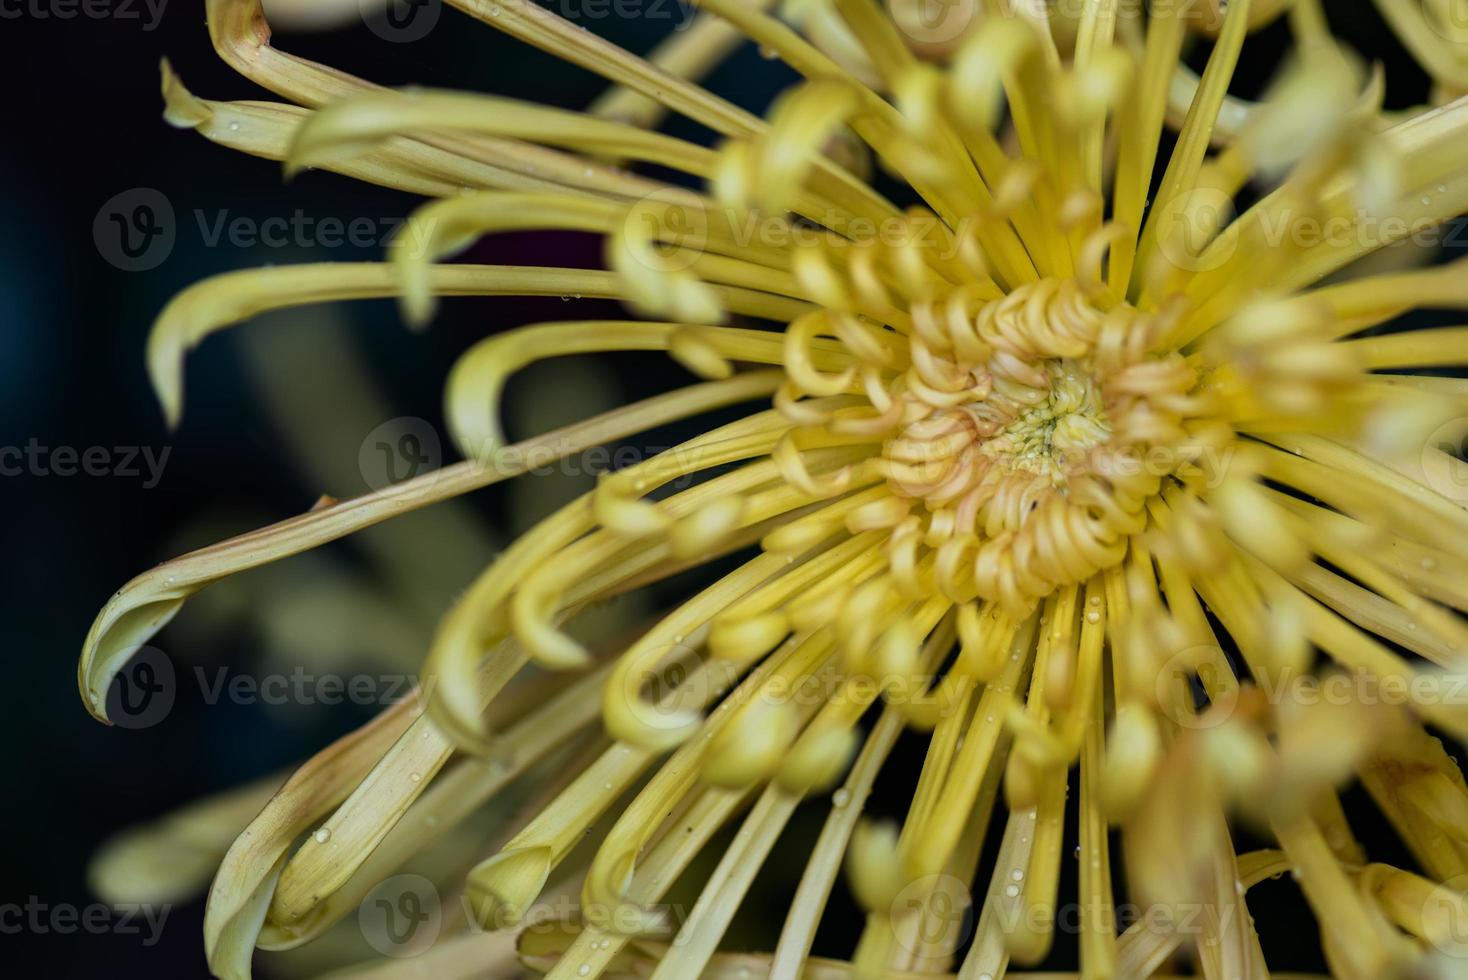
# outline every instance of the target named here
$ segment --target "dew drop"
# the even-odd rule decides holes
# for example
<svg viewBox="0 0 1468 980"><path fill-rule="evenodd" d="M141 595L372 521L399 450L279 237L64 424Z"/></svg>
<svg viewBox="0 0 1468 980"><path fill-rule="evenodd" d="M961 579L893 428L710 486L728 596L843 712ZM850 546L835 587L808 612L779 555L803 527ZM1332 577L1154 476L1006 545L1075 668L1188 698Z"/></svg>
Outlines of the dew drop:
<svg viewBox="0 0 1468 980"><path fill-rule="evenodd" d="M237 122L231 122L229 125L229 129L232 131L239 131L241 125Z"/></svg>
<svg viewBox="0 0 1468 980"><path fill-rule="evenodd" d="M1020 869L1014 869L1011 873L1011 878L1016 882L1022 881L1024 877L1024 871Z"/></svg>
<svg viewBox="0 0 1468 980"><path fill-rule="evenodd" d="M1101 618L1101 614L1097 611L1088 611L1086 615L1086 621L1091 624L1096 624L1100 622Z"/></svg>
<svg viewBox="0 0 1468 980"><path fill-rule="evenodd" d="M1005 891L1006 896L1013 898L1018 896L1020 893L1020 888L1016 885L1013 884L1006 886Z"/></svg>
<svg viewBox="0 0 1468 980"><path fill-rule="evenodd" d="M584 977L590 975L590 966L587 964L582 964L577 971L578 976Z"/></svg>
<svg viewBox="0 0 1468 980"><path fill-rule="evenodd" d="M409 774L409 778L412 783L417 783L421 781L422 777L420 773L416 772L412 772Z"/></svg>
<svg viewBox="0 0 1468 980"><path fill-rule="evenodd" d="M837 808L843 808L849 804L850 800L850 792L844 788L834 791L832 798L833 805Z"/></svg>
<svg viewBox="0 0 1468 980"><path fill-rule="evenodd" d="M315 832L314 839L317 843L324 844L330 840L332 835L331 830L323 826Z"/></svg>

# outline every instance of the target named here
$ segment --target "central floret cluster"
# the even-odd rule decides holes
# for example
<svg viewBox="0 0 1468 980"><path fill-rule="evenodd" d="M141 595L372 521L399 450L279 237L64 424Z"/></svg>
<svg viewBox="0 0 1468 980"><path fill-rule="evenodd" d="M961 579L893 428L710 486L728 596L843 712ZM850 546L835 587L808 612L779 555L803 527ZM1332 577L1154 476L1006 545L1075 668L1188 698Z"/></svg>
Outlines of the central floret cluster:
<svg viewBox="0 0 1468 980"><path fill-rule="evenodd" d="M873 404L893 414L887 399L902 405L902 423L881 449L890 491L911 503L926 545L949 553L936 566L949 569L942 590L959 599L981 598L999 601L1018 614L1062 585L1078 582L1122 559L1128 538L1146 526L1146 505L1189 458L1206 413L1195 370L1181 355L1160 351L1172 323L1164 313L1143 314L1125 303L1105 305L1103 295L1074 280L1045 279L981 303L934 302L915 305L908 370L894 374Z"/></svg>
<svg viewBox="0 0 1468 980"><path fill-rule="evenodd" d="M1028 472L1065 493L1069 473L1094 448L1105 443L1111 431L1097 388L1085 362L1048 361L1042 368L1049 379L1049 392L1042 401L1025 407L993 437L978 442L979 452L1011 471Z"/></svg>

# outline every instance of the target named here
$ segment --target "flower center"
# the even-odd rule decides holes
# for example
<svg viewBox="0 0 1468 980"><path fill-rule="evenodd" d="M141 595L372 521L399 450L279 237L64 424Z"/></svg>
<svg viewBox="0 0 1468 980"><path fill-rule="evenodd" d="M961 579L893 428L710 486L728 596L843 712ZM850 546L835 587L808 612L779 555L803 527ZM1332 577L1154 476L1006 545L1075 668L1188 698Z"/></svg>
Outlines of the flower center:
<svg viewBox="0 0 1468 980"><path fill-rule="evenodd" d="M1146 526L1146 504L1184 459L1191 426L1199 414L1196 372L1178 355L1153 353L1150 343L1166 329L1160 318L1118 303L1103 309L1075 281L1045 280L1018 289L973 311L950 302L915 312L911 367L891 392L905 403L904 423L883 448L890 488L924 509L925 538L937 548L954 541L974 548L975 593L1019 609L1063 585L1078 582L1120 560L1128 538Z"/></svg>
<svg viewBox="0 0 1468 980"><path fill-rule="evenodd" d="M978 442L978 451L1009 471L1029 473L1063 491L1069 474L1083 463L1090 450L1104 443L1112 431L1098 389L1084 363L1052 360L1043 366L1051 382L1047 396L1037 404L1024 407L994 438Z"/></svg>

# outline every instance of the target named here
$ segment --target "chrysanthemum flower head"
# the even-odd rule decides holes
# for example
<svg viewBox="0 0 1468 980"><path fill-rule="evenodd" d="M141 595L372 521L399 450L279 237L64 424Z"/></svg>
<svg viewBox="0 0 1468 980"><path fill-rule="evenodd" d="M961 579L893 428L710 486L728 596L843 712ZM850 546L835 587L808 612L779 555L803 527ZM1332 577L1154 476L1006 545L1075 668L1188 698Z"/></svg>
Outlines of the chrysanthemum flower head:
<svg viewBox="0 0 1468 980"><path fill-rule="evenodd" d="M180 418L183 353L210 334L268 309L397 294L410 324L427 324L440 297L508 294L619 297L643 318L543 324L492 335L468 351L447 380L447 416L465 463L220 544L143 574L108 603L87 640L80 676L95 712L129 653L209 582L607 441L734 405L769 404L616 473L514 542L454 601L429 645L421 691L304 765L224 854L205 924L212 969L244 977L254 948L290 949L351 915L400 864L518 779L539 788L535 804L469 872L462 893L482 927L521 932L520 955L553 976L997 976L1051 953L1063 854L1078 840L1081 975L1142 978L1181 958L1212 978L1267 976L1246 889L1290 870L1317 916L1332 972L1350 977L1450 975L1468 865L1468 789L1437 735L1468 732L1464 703L1449 693L1464 671L1468 514L1447 475L1462 465L1438 444L1465 413L1465 383L1434 372L1468 356L1464 329L1373 331L1414 307L1468 303L1461 265L1352 278L1357 260L1468 209L1461 145L1468 102L1386 123L1378 80L1331 40L1315 3L1084 4L1051 18L1041 5L988 2L948 38L904 34L911 9L844 0L791 9L798 31L754 2L709 0L691 31L642 60L528 3L457 0L461 10L620 85L589 114L466 93L387 90L278 51L250 0L212 0L209 25L218 51L244 73L299 105L208 102L164 68L168 119L233 148L436 197L409 220L382 265L282 267L237 273L195 285L163 312L149 345L149 367L170 421ZM542 358L609 351L665 351L702 381L547 435L510 444L495 418L499 393L513 372ZM829 812L770 954L719 952L722 937L798 806L815 801ZM571 624L590 606L730 554L744 560L613 651L574 639ZM482 235L516 229L568 229L605 235L608 271L443 263ZM693 82L743 37L805 76L760 120ZM1264 99L1249 103L1228 94L1247 36L1287 9L1298 44ZM861 821L876 778L903 730L923 732L929 746L901 827ZM1336 794L1353 777L1365 786L1416 865L1373 864ZM843 963L810 958L815 933L843 866L867 924ZM671 923L657 906L726 824L740 823L689 912ZM711 148L651 128L668 109L720 134ZM857 173L865 153L917 203L902 207ZM974 903L973 942L938 927L952 901ZM569 882L580 900L551 926L534 910ZM491 945L471 934L424 953L445 964ZM1117 922L1122 895L1173 924ZM1179 60L1194 35L1213 43L1201 76ZM560 672L552 689L516 681L532 663ZM1241 829L1272 846L1239 854Z"/></svg>

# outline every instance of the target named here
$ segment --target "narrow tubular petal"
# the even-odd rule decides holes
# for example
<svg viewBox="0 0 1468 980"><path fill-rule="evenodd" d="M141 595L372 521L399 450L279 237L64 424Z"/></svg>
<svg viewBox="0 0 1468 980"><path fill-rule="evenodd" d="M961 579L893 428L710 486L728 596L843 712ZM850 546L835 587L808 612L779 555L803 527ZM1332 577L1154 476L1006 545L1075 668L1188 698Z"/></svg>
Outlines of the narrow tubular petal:
<svg viewBox="0 0 1468 980"><path fill-rule="evenodd" d="M325 899L346 883L429 786L453 753L453 745L422 715L409 726L347 798L287 862L278 880L268 913L277 923L288 926L304 919ZM496 745L522 770L597 719L594 693L605 680L605 672L592 672L557 695L523 724L506 732Z"/></svg>
<svg viewBox="0 0 1468 980"><path fill-rule="evenodd" d="M148 339L148 360L150 377L170 425L177 425L182 413L182 362L185 354L211 334L263 313L290 307L342 300L390 297L400 289L395 270L388 264L363 263L359 264L314 264L256 269L220 275L196 284L177 296L159 316ZM617 298L625 294L615 275L604 271L531 267L458 265L433 268L429 281L435 295L460 296L518 295ZM786 321L803 310L802 305L740 288L713 287L723 306L734 311Z"/></svg>
<svg viewBox="0 0 1468 980"><path fill-rule="evenodd" d="M114 676L149 638L162 628L194 593L228 575L297 554L398 515L525 472L533 462L557 459L676 419L766 395L778 382L778 376L751 373L678 390L511 446L492 466L464 463L422 475L379 492L329 506L183 556L137 576L114 595L98 615L87 636L78 668L78 684L93 716L106 723L106 698Z"/></svg>
<svg viewBox="0 0 1468 980"><path fill-rule="evenodd" d="M205 947L211 971L223 980L249 980L252 954L277 878L295 840L343 799L383 753L413 722L422 710L422 701L417 693L386 710L369 724L333 743L295 772L227 852L210 889L204 924Z"/></svg>
<svg viewBox="0 0 1468 980"><path fill-rule="evenodd" d="M731 361L778 365L782 357L780 334L739 328L711 327L641 321L568 321L533 325L483 340L462 355L450 374L445 395L447 420L457 446L468 459L488 458L505 443L498 417L499 395L508 377L527 365L546 358L588 352L673 349L681 332L689 332L721 357ZM828 369L849 362L837 344L818 345L817 360Z"/></svg>
<svg viewBox="0 0 1468 980"><path fill-rule="evenodd" d="M206 7L210 36L219 55L244 76L290 100L311 108L382 91L378 86L347 74L280 51L270 44L271 32L259 0L207 0ZM618 172L597 163L512 140L437 135L424 142L466 159L514 174L517 178L490 186L514 186L528 179L538 184L549 181L600 196L606 180L616 178Z"/></svg>
<svg viewBox="0 0 1468 980"><path fill-rule="evenodd" d="M174 127L192 129L216 144L267 159L283 160L295 135L311 113L296 106L255 102L221 102L199 99L187 90L165 58L162 65L165 118ZM381 151L347 161L335 156L320 161L320 167L368 182L428 196L449 196L465 186L555 187L548 182L539 182L487 164L479 164L426 145L384 147Z"/></svg>

